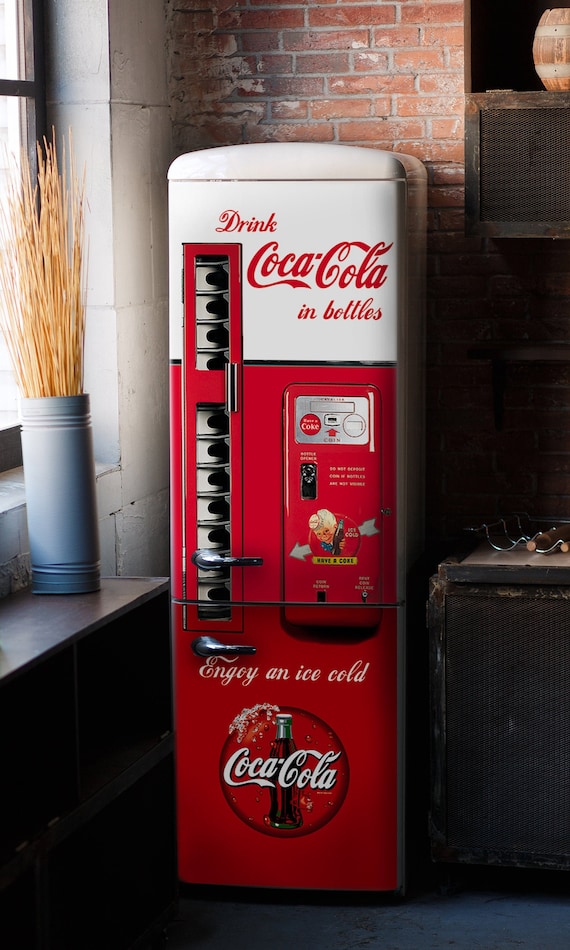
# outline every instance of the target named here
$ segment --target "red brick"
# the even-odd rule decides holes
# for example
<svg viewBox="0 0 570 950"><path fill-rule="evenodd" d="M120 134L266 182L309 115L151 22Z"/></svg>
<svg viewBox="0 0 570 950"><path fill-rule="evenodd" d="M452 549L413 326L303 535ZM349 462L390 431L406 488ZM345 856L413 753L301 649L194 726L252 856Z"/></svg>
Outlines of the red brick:
<svg viewBox="0 0 570 950"><path fill-rule="evenodd" d="M422 30L422 44L429 46L438 46L444 48L452 47L454 46L463 48L464 38L464 31L463 26L450 27L446 26L440 27L430 27Z"/></svg>
<svg viewBox="0 0 570 950"><path fill-rule="evenodd" d="M372 26L372 48L385 49L414 49L420 46L420 27L403 27L398 25L393 28L379 27Z"/></svg>
<svg viewBox="0 0 570 950"><path fill-rule="evenodd" d="M537 434L538 438L538 443L537 447L540 452L545 452L560 451L561 444L570 447L570 416L561 420L550 417L548 419ZM555 421L557 423L555 428L554 426Z"/></svg>
<svg viewBox="0 0 570 950"><path fill-rule="evenodd" d="M339 119L369 116L371 108L370 100L366 98L361 99L357 98L352 98L348 101L331 99L327 100L320 99L311 101L311 116L315 119Z"/></svg>
<svg viewBox="0 0 570 950"><path fill-rule="evenodd" d="M196 34L203 33L212 33L216 26L216 18L213 10L203 9L184 16L184 19L176 33L176 45L182 47L193 43L195 39Z"/></svg>
<svg viewBox="0 0 570 950"><path fill-rule="evenodd" d="M399 96L397 102L398 115L450 115L462 115L463 111L463 99L453 99L448 96Z"/></svg>
<svg viewBox="0 0 570 950"><path fill-rule="evenodd" d="M429 188L429 201L430 207L450 207L454 206L463 208L464 200L464 188L461 186L455 186L451 184L445 187L439 186Z"/></svg>
<svg viewBox="0 0 570 950"><path fill-rule="evenodd" d="M268 15L266 10L249 10L234 5L219 14L217 29L225 31L244 31L261 30L266 31L268 26ZM272 11L270 15L270 26L272 32L284 30L288 30L302 28L304 21L304 11L299 8L290 8L279 6L279 8Z"/></svg>
<svg viewBox="0 0 570 950"><path fill-rule="evenodd" d="M272 141L279 142L295 141L304 142L332 142L334 133L333 125L329 122L317 123L312 122L289 125L281 123L251 126L248 130L247 142L268 142Z"/></svg>
<svg viewBox="0 0 570 950"><path fill-rule="evenodd" d="M504 263L500 255L490 256L484 256L480 254L457 254L453 255L447 255L441 259L441 268L440 273L443 275L488 275L501 272L504 268Z"/></svg>
<svg viewBox="0 0 570 950"><path fill-rule="evenodd" d="M236 45L233 37L212 35L205 37L198 42L181 48L177 60L177 69L181 72L188 68L191 82L196 70L206 71L208 63L214 60L228 58L236 52Z"/></svg>
<svg viewBox="0 0 570 950"><path fill-rule="evenodd" d="M403 0L400 5L402 22L412 22L424 24L429 23L454 24L463 24L464 6L462 2L451 3L439 2L433 0L423 3L407 2Z"/></svg>
<svg viewBox="0 0 570 950"><path fill-rule="evenodd" d="M463 208L453 209L454 210L444 209L439 211L437 218L439 226L443 231L452 232L463 231L465 220L464 212Z"/></svg>
<svg viewBox="0 0 570 950"><path fill-rule="evenodd" d="M459 95L463 94L464 83L462 74L455 72L451 73L438 71L433 73L421 73L418 77L418 91L422 94L432 94L447 95L455 98Z"/></svg>
<svg viewBox="0 0 570 950"><path fill-rule="evenodd" d="M333 6L308 6L309 29L322 28L349 28L364 25L368 27L372 24L383 23L393 23L395 19L395 12L392 6L349 4L340 3Z"/></svg>
<svg viewBox="0 0 570 950"><path fill-rule="evenodd" d="M354 75L346 75L335 77L329 77L328 84L329 92L332 94L336 93L341 96L368 93L373 96L378 95L381 91L380 87L381 82L378 76L374 74L373 75L360 74ZM383 96L383 102L389 104L391 100L389 96Z"/></svg>
<svg viewBox="0 0 570 950"><path fill-rule="evenodd" d="M433 170L433 174L432 178L434 185L443 184L445 185L450 184L462 184L465 179L465 175L463 166L451 165L442 165L436 166Z"/></svg>
<svg viewBox="0 0 570 950"><path fill-rule="evenodd" d="M344 31L329 30L320 32L303 32L295 31L285 32L282 37L284 50L291 50L347 49L366 48L368 44L368 31L359 29Z"/></svg>
<svg viewBox="0 0 570 950"><path fill-rule="evenodd" d="M324 52L318 52L298 53L296 56L296 71L297 75L310 74L322 74L329 76L347 73L350 71L350 53L333 51L331 52Z"/></svg>
<svg viewBox="0 0 570 950"><path fill-rule="evenodd" d="M505 274L503 269L503 273L493 277L489 284L489 289L492 294L496 296L511 296L523 293L523 287L520 281L516 276L509 274Z"/></svg>
<svg viewBox="0 0 570 950"><path fill-rule="evenodd" d="M438 261L442 255L454 254L464 248L467 252L476 253L480 246L480 239L477 237L466 237L463 232L438 230L430 232L429 237L429 251L435 256Z"/></svg>
<svg viewBox="0 0 570 950"><path fill-rule="evenodd" d="M251 75L258 75L262 77L266 75L290 75L293 71L293 56L277 54L275 55L265 55L244 57L244 61L247 65L250 71Z"/></svg>
<svg viewBox="0 0 570 950"><path fill-rule="evenodd" d="M245 32L239 34L239 41L242 52L246 53L250 52L253 53L257 52L265 54L274 50L280 50L280 39L279 34L269 34L266 32Z"/></svg>
<svg viewBox="0 0 570 950"><path fill-rule="evenodd" d="M448 143L442 144L429 141L422 143L416 143L414 154L419 158L425 162L447 162L451 161L462 162L464 154L464 147L463 142L452 144Z"/></svg>
<svg viewBox="0 0 570 950"><path fill-rule="evenodd" d="M398 52L394 54L394 66L396 70L411 71L418 73L441 70L445 64L444 54L442 50L421 49Z"/></svg>
<svg viewBox="0 0 570 950"><path fill-rule="evenodd" d="M324 93L324 77L268 76L260 80L261 84L250 91L244 90L244 95L251 96L260 95L265 98L270 99L274 97L314 97Z"/></svg>
<svg viewBox="0 0 570 950"><path fill-rule="evenodd" d="M287 121L293 119L307 119L309 114L308 103L304 100L297 100L292 102L278 101L272 102L271 107L271 118L273 121L277 119Z"/></svg>
<svg viewBox="0 0 570 950"><path fill-rule="evenodd" d="M536 291L541 294L551 296L562 298L566 300L570 297L570 274L546 274L542 276L536 281L535 286Z"/></svg>
<svg viewBox="0 0 570 950"><path fill-rule="evenodd" d="M481 296L481 290L482 288L480 279L469 275L464 275L457 277L446 277L434 278L431 283L431 289L437 292L442 297L453 297L457 299L467 298L476 299Z"/></svg>
<svg viewBox="0 0 570 950"><path fill-rule="evenodd" d="M458 76L461 76L463 82L464 77L464 70L465 58L463 46L455 46L447 49L448 67L457 71Z"/></svg>
<svg viewBox="0 0 570 950"><path fill-rule="evenodd" d="M399 125L397 122L389 123L376 119L353 122L344 122L339 125L339 141L345 142L358 141L376 141L384 145L391 145L407 139L409 135L413 134L415 127L410 127L406 124ZM422 129L420 128L418 135L421 135ZM402 147L400 151L407 151Z"/></svg>

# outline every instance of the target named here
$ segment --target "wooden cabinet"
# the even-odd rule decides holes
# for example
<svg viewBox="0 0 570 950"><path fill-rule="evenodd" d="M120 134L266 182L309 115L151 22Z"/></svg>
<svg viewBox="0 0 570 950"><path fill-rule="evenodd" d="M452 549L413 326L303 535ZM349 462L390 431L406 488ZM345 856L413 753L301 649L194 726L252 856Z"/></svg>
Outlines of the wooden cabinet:
<svg viewBox="0 0 570 950"><path fill-rule="evenodd" d="M63 596L38 596L25 592L0 601L0 741L2 763L0 858L0 945L11 950L117 950L144 945L149 936L160 931L174 906L177 893L169 587L162 578L107 578L97 593Z"/></svg>
<svg viewBox="0 0 570 950"><path fill-rule="evenodd" d="M546 92L534 68L532 49L535 28L547 5L542 2L521 3L511 0L499 4L484 0L473 0L465 5L466 120L465 135L466 233L502 237L537 237L570 238L570 92Z"/></svg>
<svg viewBox="0 0 570 950"><path fill-rule="evenodd" d="M431 579L428 609L430 650L431 720L431 780L430 833L432 857L437 862L570 871L570 731L569 727L570 645L570 568L567 554L529 554L525 546L498 552L485 543L463 559L451 558L439 565L438 574Z"/></svg>
<svg viewBox="0 0 570 950"><path fill-rule="evenodd" d="M570 93L543 92L527 93L511 92L494 92L466 96L465 124L466 227L467 233L501 237L539 237L570 238Z"/></svg>

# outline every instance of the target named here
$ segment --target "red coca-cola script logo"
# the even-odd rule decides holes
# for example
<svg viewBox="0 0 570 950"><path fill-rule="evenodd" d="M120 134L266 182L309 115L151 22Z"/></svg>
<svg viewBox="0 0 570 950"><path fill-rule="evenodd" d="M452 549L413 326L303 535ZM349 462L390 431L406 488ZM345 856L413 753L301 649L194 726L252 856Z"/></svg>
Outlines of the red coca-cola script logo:
<svg viewBox="0 0 570 950"><path fill-rule="evenodd" d="M228 737L223 747L220 762L220 781L225 796L234 813L250 827L265 834L277 837L298 837L317 831L334 817L343 803L348 788L349 774L348 760L343 745L332 729L317 716L295 707L279 707L266 702L242 711L230 725ZM290 722L285 736L281 738L277 716Z"/></svg>
<svg viewBox="0 0 570 950"><path fill-rule="evenodd" d="M288 285L294 288L311 288L311 283L318 288L327 288L335 285L342 289L349 287L356 289L379 289L387 280L388 264L382 259L393 245L382 242L372 245L359 241L338 243L325 252L303 252L298 254L281 250L278 241L271 241L261 246L252 257L247 270L247 279L252 287L259 288L281 285Z"/></svg>

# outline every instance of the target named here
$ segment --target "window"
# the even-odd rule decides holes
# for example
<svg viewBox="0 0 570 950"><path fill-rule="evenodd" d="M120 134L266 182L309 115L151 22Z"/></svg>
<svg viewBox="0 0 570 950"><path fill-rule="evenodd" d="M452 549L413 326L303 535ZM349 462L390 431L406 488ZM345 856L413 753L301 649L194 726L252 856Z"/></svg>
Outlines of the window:
<svg viewBox="0 0 570 950"><path fill-rule="evenodd" d="M24 148L34 162L36 142L45 132L45 88L43 50L42 0L0 0L0 202L5 194L7 163L11 156L18 157ZM4 342L0 333L0 470L19 464L18 458L7 447L19 444L13 432L8 435L2 430L15 425L17 417L17 392Z"/></svg>

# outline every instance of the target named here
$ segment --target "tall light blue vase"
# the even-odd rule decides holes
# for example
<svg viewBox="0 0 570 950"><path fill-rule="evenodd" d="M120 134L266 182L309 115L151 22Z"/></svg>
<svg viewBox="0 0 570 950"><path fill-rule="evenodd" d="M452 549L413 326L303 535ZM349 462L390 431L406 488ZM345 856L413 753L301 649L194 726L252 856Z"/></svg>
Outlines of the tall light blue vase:
<svg viewBox="0 0 570 950"><path fill-rule="evenodd" d="M32 592L38 594L64 594L97 591L100 587L100 555L96 499L94 457L89 394L21 399L21 432L28 528L32 573Z"/></svg>

